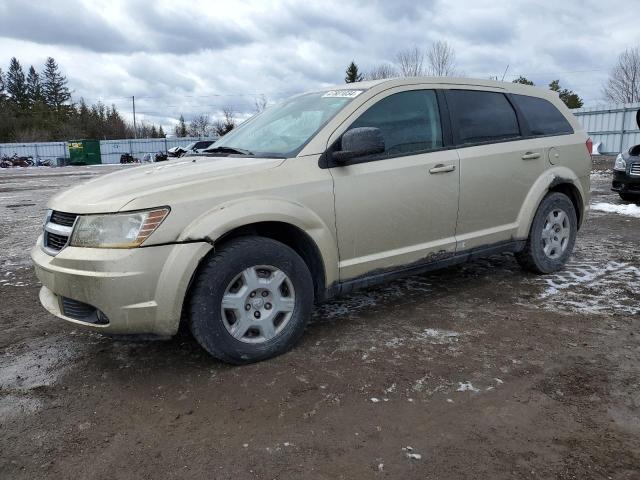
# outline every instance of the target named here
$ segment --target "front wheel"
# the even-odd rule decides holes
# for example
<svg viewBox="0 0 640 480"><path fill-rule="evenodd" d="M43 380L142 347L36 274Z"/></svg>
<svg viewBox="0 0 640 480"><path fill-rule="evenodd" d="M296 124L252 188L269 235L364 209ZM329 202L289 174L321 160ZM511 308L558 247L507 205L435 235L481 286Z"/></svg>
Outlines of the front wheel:
<svg viewBox="0 0 640 480"><path fill-rule="evenodd" d="M567 261L574 247L577 231L577 215L572 202L565 194L553 192L545 196L539 206L531 226L530 233L524 249L516 254L516 258L521 266L525 269L540 274L550 273L561 269Z"/></svg>
<svg viewBox="0 0 640 480"><path fill-rule="evenodd" d="M620 198L625 201L629 202L638 203L640 202L640 194L626 193L619 193Z"/></svg>
<svg viewBox="0 0 640 480"><path fill-rule="evenodd" d="M267 359L284 353L296 343L303 333L310 317L313 304L313 281L307 265L293 249L277 241L261 237L242 237L224 245L203 262L195 279L190 298L190 323L192 334L202 347L215 357L228 363L243 364Z"/></svg>

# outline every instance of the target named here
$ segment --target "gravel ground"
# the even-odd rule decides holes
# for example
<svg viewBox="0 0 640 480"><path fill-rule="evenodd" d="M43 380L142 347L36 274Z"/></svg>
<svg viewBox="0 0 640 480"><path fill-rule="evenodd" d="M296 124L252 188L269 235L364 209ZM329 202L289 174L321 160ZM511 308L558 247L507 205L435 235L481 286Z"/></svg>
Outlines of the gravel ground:
<svg viewBox="0 0 640 480"><path fill-rule="evenodd" d="M307 478L500 479L504 478L615 479L640 478L640 248L640 219L627 213L631 210L593 211L577 240L575 252L566 269L552 276L536 276L522 272L511 255L502 255L364 291L317 307L313 322L300 345L291 352L268 362L233 368L209 358L188 335L183 334L169 341L133 342L91 334L48 315L37 301L38 284L27 255L39 232L47 198L62 188L122 166L12 169L0 171L0 295L0 478L150 478ZM611 159L598 159L592 177L593 203L622 204L609 190Z"/></svg>

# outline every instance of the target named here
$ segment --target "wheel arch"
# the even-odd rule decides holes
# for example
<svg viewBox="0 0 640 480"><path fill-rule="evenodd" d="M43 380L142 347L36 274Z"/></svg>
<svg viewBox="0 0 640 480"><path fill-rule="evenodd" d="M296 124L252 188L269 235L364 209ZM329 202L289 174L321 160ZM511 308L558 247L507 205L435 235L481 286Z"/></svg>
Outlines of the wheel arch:
<svg viewBox="0 0 640 480"><path fill-rule="evenodd" d="M276 240L290 247L299 254L310 268L314 281L314 292L317 300L324 299L327 286L338 280L338 255L334 220L333 216L326 221L313 211L301 204L284 199L271 197L259 197L250 199L222 204L195 219L183 232L178 240L186 242L204 240L213 245L213 252L219 246L238 236L259 235Z"/></svg>
<svg viewBox="0 0 640 480"><path fill-rule="evenodd" d="M571 201L576 211L578 230L581 227L584 216L584 201L579 189L571 182L570 182L565 179L556 178L548 188L548 192L556 192L565 194Z"/></svg>
<svg viewBox="0 0 640 480"><path fill-rule="evenodd" d="M326 291L326 276L325 267L320 250L312 238L302 229L292 224L280 221L262 221L243 225L235 228L225 233L214 242L214 246L220 247L233 240L241 237L254 235L269 238L284 244L294 250L303 260L310 270L314 284L314 295L317 300L323 299Z"/></svg>
<svg viewBox="0 0 640 480"><path fill-rule="evenodd" d="M518 218L518 229L516 235L517 239L527 239L534 217L544 197L550 192L557 192L565 194L570 199L576 210L579 229L582 224L587 210L587 206L585 202L588 198L588 192L586 195L578 177L569 169L565 167L558 167L549 170L539 177L530 190L521 208Z"/></svg>

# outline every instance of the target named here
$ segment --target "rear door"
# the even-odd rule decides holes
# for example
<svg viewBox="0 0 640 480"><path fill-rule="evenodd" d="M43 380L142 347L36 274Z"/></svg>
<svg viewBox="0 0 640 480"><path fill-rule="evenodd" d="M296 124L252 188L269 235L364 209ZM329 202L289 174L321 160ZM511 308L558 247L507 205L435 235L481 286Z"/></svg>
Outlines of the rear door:
<svg viewBox="0 0 640 480"><path fill-rule="evenodd" d="M525 126L519 123L516 111L509 98L500 91L450 89L446 91L447 104L451 115L453 137L460 157L460 199L456 235L458 251L474 248L511 240L517 229L519 212L529 190L545 168L547 153L542 142L534 142L524 137Z"/></svg>
<svg viewBox="0 0 640 480"><path fill-rule="evenodd" d="M375 97L355 112L346 129L361 127L376 127L382 131L386 148L384 153L356 159L349 164L330 168L334 181L337 233L340 258L340 276L343 281L372 271L388 269L424 260L441 253L455 251L455 231L458 203L458 157L455 149L446 149L443 140L443 128L435 90L414 88L391 89Z"/></svg>

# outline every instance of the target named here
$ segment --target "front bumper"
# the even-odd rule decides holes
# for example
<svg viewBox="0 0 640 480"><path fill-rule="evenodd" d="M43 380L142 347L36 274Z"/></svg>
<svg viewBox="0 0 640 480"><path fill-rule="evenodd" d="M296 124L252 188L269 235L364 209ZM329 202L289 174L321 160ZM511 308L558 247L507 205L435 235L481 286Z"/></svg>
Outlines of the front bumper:
<svg viewBox="0 0 640 480"><path fill-rule="evenodd" d="M612 191L623 193L640 194L640 176L631 175L625 172L618 171L614 171L613 175L612 186Z"/></svg>
<svg viewBox="0 0 640 480"><path fill-rule="evenodd" d="M51 256L42 251L42 235L31 253L37 277L43 285L40 294L40 301L47 310L58 317L94 330L115 334L150 334L166 336L175 334L179 325L183 302L190 281L201 258L211 249L211 245L205 242L166 245L129 249L109 249L66 247L55 256ZM86 319L68 313L67 305L69 301L95 309L98 314Z"/></svg>

